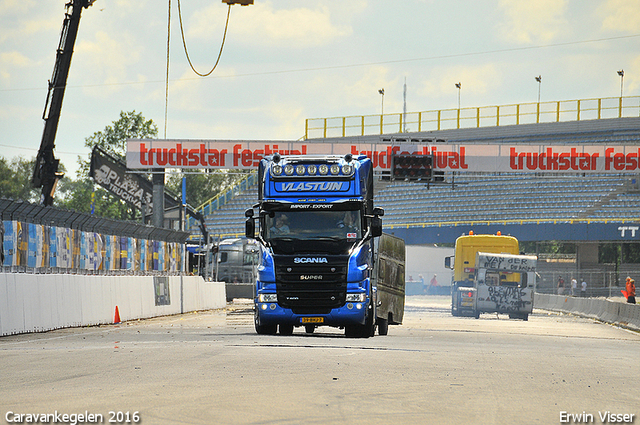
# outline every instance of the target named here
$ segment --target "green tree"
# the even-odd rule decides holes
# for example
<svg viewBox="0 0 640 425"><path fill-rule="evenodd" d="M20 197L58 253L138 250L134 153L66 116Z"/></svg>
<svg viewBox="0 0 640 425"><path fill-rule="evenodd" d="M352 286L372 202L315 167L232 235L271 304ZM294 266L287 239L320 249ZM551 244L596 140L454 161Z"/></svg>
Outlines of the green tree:
<svg viewBox="0 0 640 425"><path fill-rule="evenodd" d="M141 113L136 113L135 110L130 112L120 111L120 118L104 128L104 130L96 132L90 137L85 138L85 146L92 150L95 146L99 146L108 153L116 157L124 158L126 151L126 140L130 138L153 138L157 137L158 130L156 125L151 119L147 120ZM78 177L88 178L89 172L91 154L85 159L79 158L78 160L80 167L77 172Z"/></svg>
<svg viewBox="0 0 640 425"><path fill-rule="evenodd" d="M192 207L197 208L204 203L230 187L238 181L243 175L229 173L225 171L219 170L212 172L208 172L201 170L191 171L190 169L188 173L178 173L170 174L167 179L166 186L181 199L182 183L182 177L186 176L186 201Z"/></svg>
<svg viewBox="0 0 640 425"><path fill-rule="evenodd" d="M66 178L62 179L58 190L57 205L61 207L83 212L90 212L92 194L94 192L95 214L99 216L116 219L133 220L140 217L141 213L104 189L94 184L93 180L89 175L91 156L90 152L87 158L78 157L78 168L75 181ZM115 157L124 158L126 150L126 140L130 138L153 138L157 136L157 127L151 119L147 120L141 113L121 111L119 119L85 139L85 146L92 150L96 145Z"/></svg>
<svg viewBox="0 0 640 425"><path fill-rule="evenodd" d="M40 191L31 187L31 178L35 164L35 158L31 158L31 160L27 160L21 157L16 157L9 163L4 157L0 157L0 197L31 202L39 202Z"/></svg>

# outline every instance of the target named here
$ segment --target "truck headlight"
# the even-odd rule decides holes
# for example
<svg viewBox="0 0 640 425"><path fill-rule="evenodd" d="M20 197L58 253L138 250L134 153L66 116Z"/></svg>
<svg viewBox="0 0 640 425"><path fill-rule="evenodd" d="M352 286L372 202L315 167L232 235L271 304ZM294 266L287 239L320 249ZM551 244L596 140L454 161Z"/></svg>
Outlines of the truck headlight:
<svg viewBox="0 0 640 425"><path fill-rule="evenodd" d="M275 176L279 176L281 175L283 170L282 167L282 166L276 164L272 166L272 171Z"/></svg>
<svg viewBox="0 0 640 425"><path fill-rule="evenodd" d="M259 302L264 303L273 302L277 302L277 294L273 293L267 293L265 294L259 294L258 299Z"/></svg>
<svg viewBox="0 0 640 425"><path fill-rule="evenodd" d="M364 302L366 299L366 294L364 293L348 293L346 296L346 302Z"/></svg>

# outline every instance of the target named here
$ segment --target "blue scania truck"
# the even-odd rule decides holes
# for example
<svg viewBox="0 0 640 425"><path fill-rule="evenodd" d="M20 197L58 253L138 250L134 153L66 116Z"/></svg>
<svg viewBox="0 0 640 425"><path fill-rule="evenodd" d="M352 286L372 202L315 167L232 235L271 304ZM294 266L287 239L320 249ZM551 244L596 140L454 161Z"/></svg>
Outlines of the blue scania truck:
<svg viewBox="0 0 640 425"><path fill-rule="evenodd" d="M255 289L254 310L255 330L259 334L291 335L296 327L303 327L307 333L313 333L318 326L330 326L344 329L347 337L372 337L377 327L379 335L387 334L389 325L401 324L404 311L404 269L405 249L403 240L382 232L383 209L374 207L373 196L374 181L372 161L365 156L282 156L277 153L260 161L258 172L259 180L258 203L246 211L246 236L259 242L261 252Z"/></svg>

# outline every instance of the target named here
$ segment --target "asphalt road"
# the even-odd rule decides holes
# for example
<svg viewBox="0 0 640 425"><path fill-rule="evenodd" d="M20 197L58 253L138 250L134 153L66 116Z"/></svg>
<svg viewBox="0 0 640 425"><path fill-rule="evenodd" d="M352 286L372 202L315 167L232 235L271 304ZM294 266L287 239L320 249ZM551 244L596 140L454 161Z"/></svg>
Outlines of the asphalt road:
<svg viewBox="0 0 640 425"><path fill-rule="evenodd" d="M348 340L340 330L325 327L308 336L301 327L291 336L260 336L254 333L250 304L241 302L230 304L227 309L105 326L64 330L0 338L0 413L5 423L28 423L26 414L48 414L59 423L73 423L73 413L77 422L92 423L102 415L102 423L182 424L314 424L351 423L434 424L542 424L579 423L565 421L570 414L587 414L585 423L604 423L599 415L607 413L634 415L633 422L640 423L640 334L585 319L536 311L527 322L484 314L480 319L451 317L447 297L408 296L404 325L390 327L388 336Z"/></svg>

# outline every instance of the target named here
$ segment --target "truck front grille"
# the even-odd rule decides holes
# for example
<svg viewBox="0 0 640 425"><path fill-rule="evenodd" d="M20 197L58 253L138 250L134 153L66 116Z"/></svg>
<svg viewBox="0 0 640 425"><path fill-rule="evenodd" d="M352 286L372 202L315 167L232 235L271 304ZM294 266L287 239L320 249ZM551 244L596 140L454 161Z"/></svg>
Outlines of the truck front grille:
<svg viewBox="0 0 640 425"><path fill-rule="evenodd" d="M339 266L335 261L331 261L327 264L285 264L288 262L283 260L283 264L276 264L276 286L279 304L283 307L292 309L295 314L327 314L331 309L343 306L346 298L346 286L347 270L346 261L342 260Z"/></svg>

